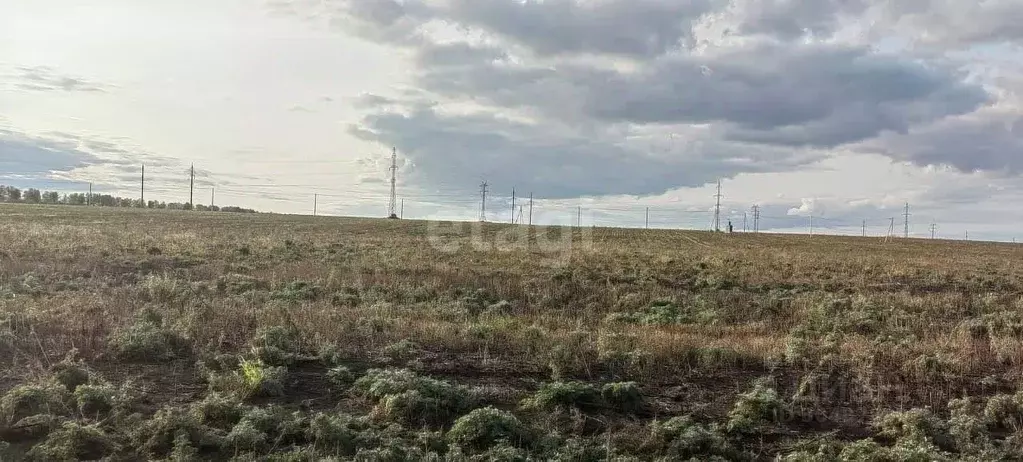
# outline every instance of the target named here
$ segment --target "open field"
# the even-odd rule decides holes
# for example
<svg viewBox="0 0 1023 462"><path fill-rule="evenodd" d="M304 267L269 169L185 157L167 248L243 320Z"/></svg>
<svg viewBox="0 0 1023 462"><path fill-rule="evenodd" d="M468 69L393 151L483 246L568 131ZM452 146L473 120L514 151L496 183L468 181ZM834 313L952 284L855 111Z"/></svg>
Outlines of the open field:
<svg viewBox="0 0 1023 462"><path fill-rule="evenodd" d="M442 227L423 222L0 204L0 460L448 460L840 460L1023 459L1023 277L1020 247L1008 244L768 235L728 235L703 232L589 229L512 243L509 225Z"/></svg>

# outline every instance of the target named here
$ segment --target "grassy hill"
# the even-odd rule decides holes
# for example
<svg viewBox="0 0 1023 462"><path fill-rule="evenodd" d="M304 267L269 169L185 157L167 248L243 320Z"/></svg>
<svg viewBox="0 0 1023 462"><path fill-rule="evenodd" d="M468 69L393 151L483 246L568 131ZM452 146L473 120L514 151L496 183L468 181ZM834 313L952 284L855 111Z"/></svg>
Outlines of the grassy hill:
<svg viewBox="0 0 1023 462"><path fill-rule="evenodd" d="M522 226L100 208L0 205L0 460L322 460L686 460L774 460L1018 459L1023 456L1023 377L1023 266L1018 245L970 242L651 230L526 228Z"/></svg>

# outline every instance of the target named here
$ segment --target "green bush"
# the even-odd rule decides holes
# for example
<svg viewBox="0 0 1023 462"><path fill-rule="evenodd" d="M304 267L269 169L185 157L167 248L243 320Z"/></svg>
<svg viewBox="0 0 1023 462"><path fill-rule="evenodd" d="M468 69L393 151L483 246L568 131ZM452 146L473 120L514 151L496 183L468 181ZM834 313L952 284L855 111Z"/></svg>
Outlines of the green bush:
<svg viewBox="0 0 1023 462"><path fill-rule="evenodd" d="M241 418L245 410L240 400L235 397L215 392L211 392L202 400L192 405L191 411L199 423L205 425L215 428L227 430L233 428Z"/></svg>
<svg viewBox="0 0 1023 462"><path fill-rule="evenodd" d="M285 387L284 381L287 375L287 368L281 366L273 367L266 366L259 360L243 360L240 369L243 385L244 395L246 398L283 396Z"/></svg>
<svg viewBox="0 0 1023 462"><path fill-rule="evenodd" d="M354 383L353 390L357 393L376 402L378 406L373 410L379 416L408 423L438 423L447 421L471 408L473 401L470 392L467 388L432 378L419 376L407 369L372 369Z"/></svg>
<svg viewBox="0 0 1023 462"><path fill-rule="evenodd" d="M515 416L507 412L491 407L487 407L474 410L467 414L458 418L446 435L446 439L451 443L466 449L479 450L489 448L502 441L518 446L528 445L531 439L530 432Z"/></svg>
<svg viewBox="0 0 1023 462"><path fill-rule="evenodd" d="M635 412L643 409L643 397L636 382L619 382L605 384L601 389L601 396L608 405L615 409L626 412Z"/></svg>
<svg viewBox="0 0 1023 462"><path fill-rule="evenodd" d="M116 357L122 361L131 362L160 362L185 357L190 354L191 346L186 339L164 324L161 317L153 311L144 310L133 324L115 331L109 339L109 345Z"/></svg>
<svg viewBox="0 0 1023 462"><path fill-rule="evenodd" d="M118 451L119 447L115 441L101 430L98 425L84 425L74 422L65 422L60 428L52 432L46 440L32 448L28 455L31 460L48 461L62 461L99 460Z"/></svg>
<svg viewBox="0 0 1023 462"><path fill-rule="evenodd" d="M335 366L327 371L326 376L332 388L336 391L341 391L346 390L355 382L355 376L346 366Z"/></svg>
<svg viewBox="0 0 1023 462"><path fill-rule="evenodd" d="M577 408L582 410L595 409L601 405L601 393L594 386L581 382L575 381L571 382L557 382L545 383L534 395L523 402L523 406L527 408L534 408L542 410L553 410L559 408Z"/></svg>
<svg viewBox="0 0 1023 462"><path fill-rule="evenodd" d="M215 429L202 424L194 413L187 409L172 407L166 407L156 412L153 417L139 424L130 434L132 447L136 448L143 454L160 458L184 445L184 441L188 441L188 446L197 450L216 449L222 446L224 433Z"/></svg>
<svg viewBox="0 0 1023 462"><path fill-rule="evenodd" d="M110 412L114 409L118 396L118 390L109 385L81 385L76 388L74 392L74 397L78 409L83 415L90 416L96 416Z"/></svg>
<svg viewBox="0 0 1023 462"><path fill-rule="evenodd" d="M90 374L84 363L66 358L60 362L53 364L49 369L57 382L66 387L69 392L74 392L77 387L88 383L90 379Z"/></svg>
<svg viewBox="0 0 1023 462"><path fill-rule="evenodd" d="M273 326L259 329L251 344L252 355L268 365L273 366L286 366L293 365L295 361L302 358L301 337L297 329L291 327Z"/></svg>
<svg viewBox="0 0 1023 462"><path fill-rule="evenodd" d="M671 460L684 460L695 457L705 457L712 456L733 457L739 455L719 429L706 426L695 421L689 416L681 416L672 418L666 421L656 421L651 424L650 436L647 444L655 451Z"/></svg>
<svg viewBox="0 0 1023 462"><path fill-rule="evenodd" d="M70 396L65 387L57 384L28 384L18 386L7 392L0 400L0 421L9 425L25 417L41 414L65 415L69 409L67 405Z"/></svg>
<svg viewBox="0 0 1023 462"><path fill-rule="evenodd" d="M766 423L771 422L776 422L782 417L782 413L786 411L786 406L779 397L775 389L770 386L767 379L762 378L755 381L754 388L750 391L739 395L737 401L728 415L727 430L741 432L748 432L756 430Z"/></svg>

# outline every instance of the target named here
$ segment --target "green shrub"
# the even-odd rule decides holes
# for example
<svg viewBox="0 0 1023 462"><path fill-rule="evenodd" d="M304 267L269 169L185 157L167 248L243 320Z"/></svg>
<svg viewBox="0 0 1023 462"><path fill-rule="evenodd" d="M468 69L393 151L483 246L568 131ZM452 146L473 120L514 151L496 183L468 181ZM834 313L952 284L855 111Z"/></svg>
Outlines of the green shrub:
<svg viewBox="0 0 1023 462"><path fill-rule="evenodd" d="M109 340L109 345L116 357L122 361L133 362L160 362L185 357L190 354L191 346L187 340L170 328L165 326L160 315L150 310L144 310L134 323L113 333Z"/></svg>
<svg viewBox="0 0 1023 462"><path fill-rule="evenodd" d="M737 401L728 415L727 427L729 431L744 432L754 431L767 422L776 422L786 410L786 406L779 397L775 389L770 386L767 379L762 378L755 381L753 390L739 395Z"/></svg>
<svg viewBox="0 0 1023 462"><path fill-rule="evenodd" d="M65 415L69 409L66 404L69 400L70 396L65 387L57 384L29 384L18 386L7 392L0 400L0 421L9 425L25 417L41 414Z"/></svg>
<svg viewBox="0 0 1023 462"><path fill-rule="evenodd" d="M221 277L217 281L217 290L229 294L239 295L258 290L264 290L268 289L268 285L265 281L243 274L232 273Z"/></svg>
<svg viewBox="0 0 1023 462"><path fill-rule="evenodd" d="M53 375L55 380L62 385L70 392L74 392L76 388L89 382L90 378L89 370L85 367L84 363L66 358L60 362L53 364L49 370Z"/></svg>
<svg viewBox="0 0 1023 462"><path fill-rule="evenodd" d="M927 409L912 409L907 411L898 411L888 412L876 420L881 435L896 439L911 437L930 437L944 430L944 424Z"/></svg>
<svg viewBox="0 0 1023 462"><path fill-rule="evenodd" d="M268 437L265 432L257 428L254 421L249 419L241 419L231 430L225 437L226 443L235 451L255 451L260 449L266 444Z"/></svg>
<svg viewBox="0 0 1023 462"><path fill-rule="evenodd" d="M268 365L273 366L286 366L294 364L296 360L302 358L301 339L299 332L293 327L273 326L259 329L251 344L252 355Z"/></svg>
<svg viewBox="0 0 1023 462"><path fill-rule="evenodd" d="M473 401L467 388L431 378L419 376L407 369L372 369L354 383L353 390L357 393L376 402L377 406L374 410L377 415L409 423L437 423L447 421L471 408Z"/></svg>
<svg viewBox="0 0 1023 462"><path fill-rule="evenodd" d="M13 442L32 441L36 441L45 437L52 431L58 428L68 419L64 417L47 414L37 414L20 419L8 428L3 429L3 438Z"/></svg>
<svg viewBox="0 0 1023 462"><path fill-rule="evenodd" d="M405 362L417 358L421 353L421 347L416 343L408 339L404 339L384 348L382 353L388 360L396 362Z"/></svg>
<svg viewBox="0 0 1023 462"><path fill-rule="evenodd" d="M45 441L32 448L28 455L30 459L42 461L61 461L98 460L119 450L118 446L114 440L103 432L97 425L84 425L74 422L65 422L60 428L51 433Z"/></svg>
<svg viewBox="0 0 1023 462"><path fill-rule="evenodd" d="M335 366L327 371L326 376L332 388L336 391L341 391L346 390L355 382L355 376L346 366Z"/></svg>
<svg viewBox="0 0 1023 462"><path fill-rule="evenodd" d="M294 281L275 291L271 295L271 299L294 302L307 301L311 301L317 299L321 293L321 289L316 285L303 281Z"/></svg>
<svg viewBox="0 0 1023 462"><path fill-rule="evenodd" d="M308 438L316 448L337 454L348 455L354 454L357 449L359 434L366 427L347 414L330 414L318 413L311 419L307 433Z"/></svg>
<svg viewBox="0 0 1023 462"><path fill-rule="evenodd" d="M200 423L197 415L189 410L175 407L166 407L156 412L153 417L141 423L131 433L132 447L136 448L144 454L160 458L177 449L186 439L189 446L199 450L220 448L224 443L223 439L224 433Z"/></svg>
<svg viewBox="0 0 1023 462"><path fill-rule="evenodd" d="M715 456L731 457L737 455L736 451L722 433L716 427L709 427L696 422L689 416L681 416L672 418L666 421L656 421L651 424L651 431L647 445L660 454L667 457L671 460L684 460L694 457L702 457Z"/></svg>
<svg viewBox="0 0 1023 462"><path fill-rule="evenodd" d="M241 418L245 410L240 400L235 397L215 392L211 392L202 400L192 405L192 413L200 424L206 425L215 428L227 430L233 428Z"/></svg>
<svg viewBox="0 0 1023 462"><path fill-rule="evenodd" d="M502 441L518 446L526 445L530 442L531 436L527 428L512 414L492 407L487 407L474 410L467 414L458 418L446 435L446 439L451 443L466 449L480 450L488 448Z"/></svg>
<svg viewBox="0 0 1023 462"><path fill-rule="evenodd" d="M245 398L283 396L285 387L284 381L287 375L287 368L281 366L273 367L266 366L259 360L243 360L240 369L244 394Z"/></svg>
<svg viewBox="0 0 1023 462"><path fill-rule="evenodd" d="M95 416L107 413L114 409L118 396L118 390L109 385L81 385L76 388L74 392L74 397L78 409L83 415L90 416Z"/></svg>
<svg viewBox="0 0 1023 462"><path fill-rule="evenodd" d="M626 412L634 412L643 409L643 397L636 382L620 382L605 384L601 389L601 396L608 405L618 410Z"/></svg>
<svg viewBox="0 0 1023 462"><path fill-rule="evenodd" d="M523 402L523 407L545 410L553 410L559 408L577 408L583 410L593 409L601 406L601 394L594 386L581 382L575 381L571 382L557 382L545 383L534 395Z"/></svg>

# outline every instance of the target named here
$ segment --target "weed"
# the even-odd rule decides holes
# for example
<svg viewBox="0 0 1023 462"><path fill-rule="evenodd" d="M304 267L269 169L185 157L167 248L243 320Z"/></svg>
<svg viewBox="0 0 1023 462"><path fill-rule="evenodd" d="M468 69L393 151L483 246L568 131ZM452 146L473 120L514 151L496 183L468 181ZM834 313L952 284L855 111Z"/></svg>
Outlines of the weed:
<svg viewBox="0 0 1023 462"><path fill-rule="evenodd" d="M327 378L331 385L333 390L341 391L346 390L355 382L355 376L346 366L335 366L327 371Z"/></svg>
<svg viewBox="0 0 1023 462"><path fill-rule="evenodd" d="M427 377L422 377L407 369L372 369L354 383L353 390L357 393L376 402L375 415L388 419L408 423L437 423L447 421L472 407L473 401L469 390L464 387Z"/></svg>
<svg viewBox="0 0 1023 462"><path fill-rule="evenodd" d="M0 400L0 422L11 424L25 417L40 414L64 415L69 409L67 405L70 397L65 386L53 384L27 384L18 386L7 392Z"/></svg>
<svg viewBox="0 0 1023 462"><path fill-rule="evenodd" d="M43 461L63 461L98 460L119 450L118 444L97 425L84 425L74 422L65 422L60 428L51 433L45 441L33 447L28 454L29 459Z"/></svg>
<svg viewBox="0 0 1023 462"><path fill-rule="evenodd" d="M636 382L606 383L601 389L601 396L604 402L616 409L625 412L635 412L641 410L644 404L642 395Z"/></svg>
<svg viewBox="0 0 1023 462"><path fill-rule="evenodd" d="M152 310L144 310L139 313L134 323L115 332L109 339L110 348L117 359L128 362L158 362L185 357L190 354L191 348L189 341L164 324L161 316Z"/></svg>
<svg viewBox="0 0 1023 462"><path fill-rule="evenodd" d="M551 410L572 407L585 410L598 408L601 404L601 392L591 385L581 382L553 382L544 384L533 396L522 403L524 407L545 410Z"/></svg>
<svg viewBox="0 0 1023 462"><path fill-rule="evenodd" d="M762 378L755 381L753 389L739 395L737 401L728 415L727 429L731 432L751 432L768 423L778 422L786 410L786 406L779 397L775 389L770 386L769 380Z"/></svg>
<svg viewBox="0 0 1023 462"><path fill-rule="evenodd" d="M476 409L457 419L446 435L448 441L465 449L480 450L489 448L501 442L509 443L520 447L529 443L531 438L529 430L512 414L491 407Z"/></svg>

